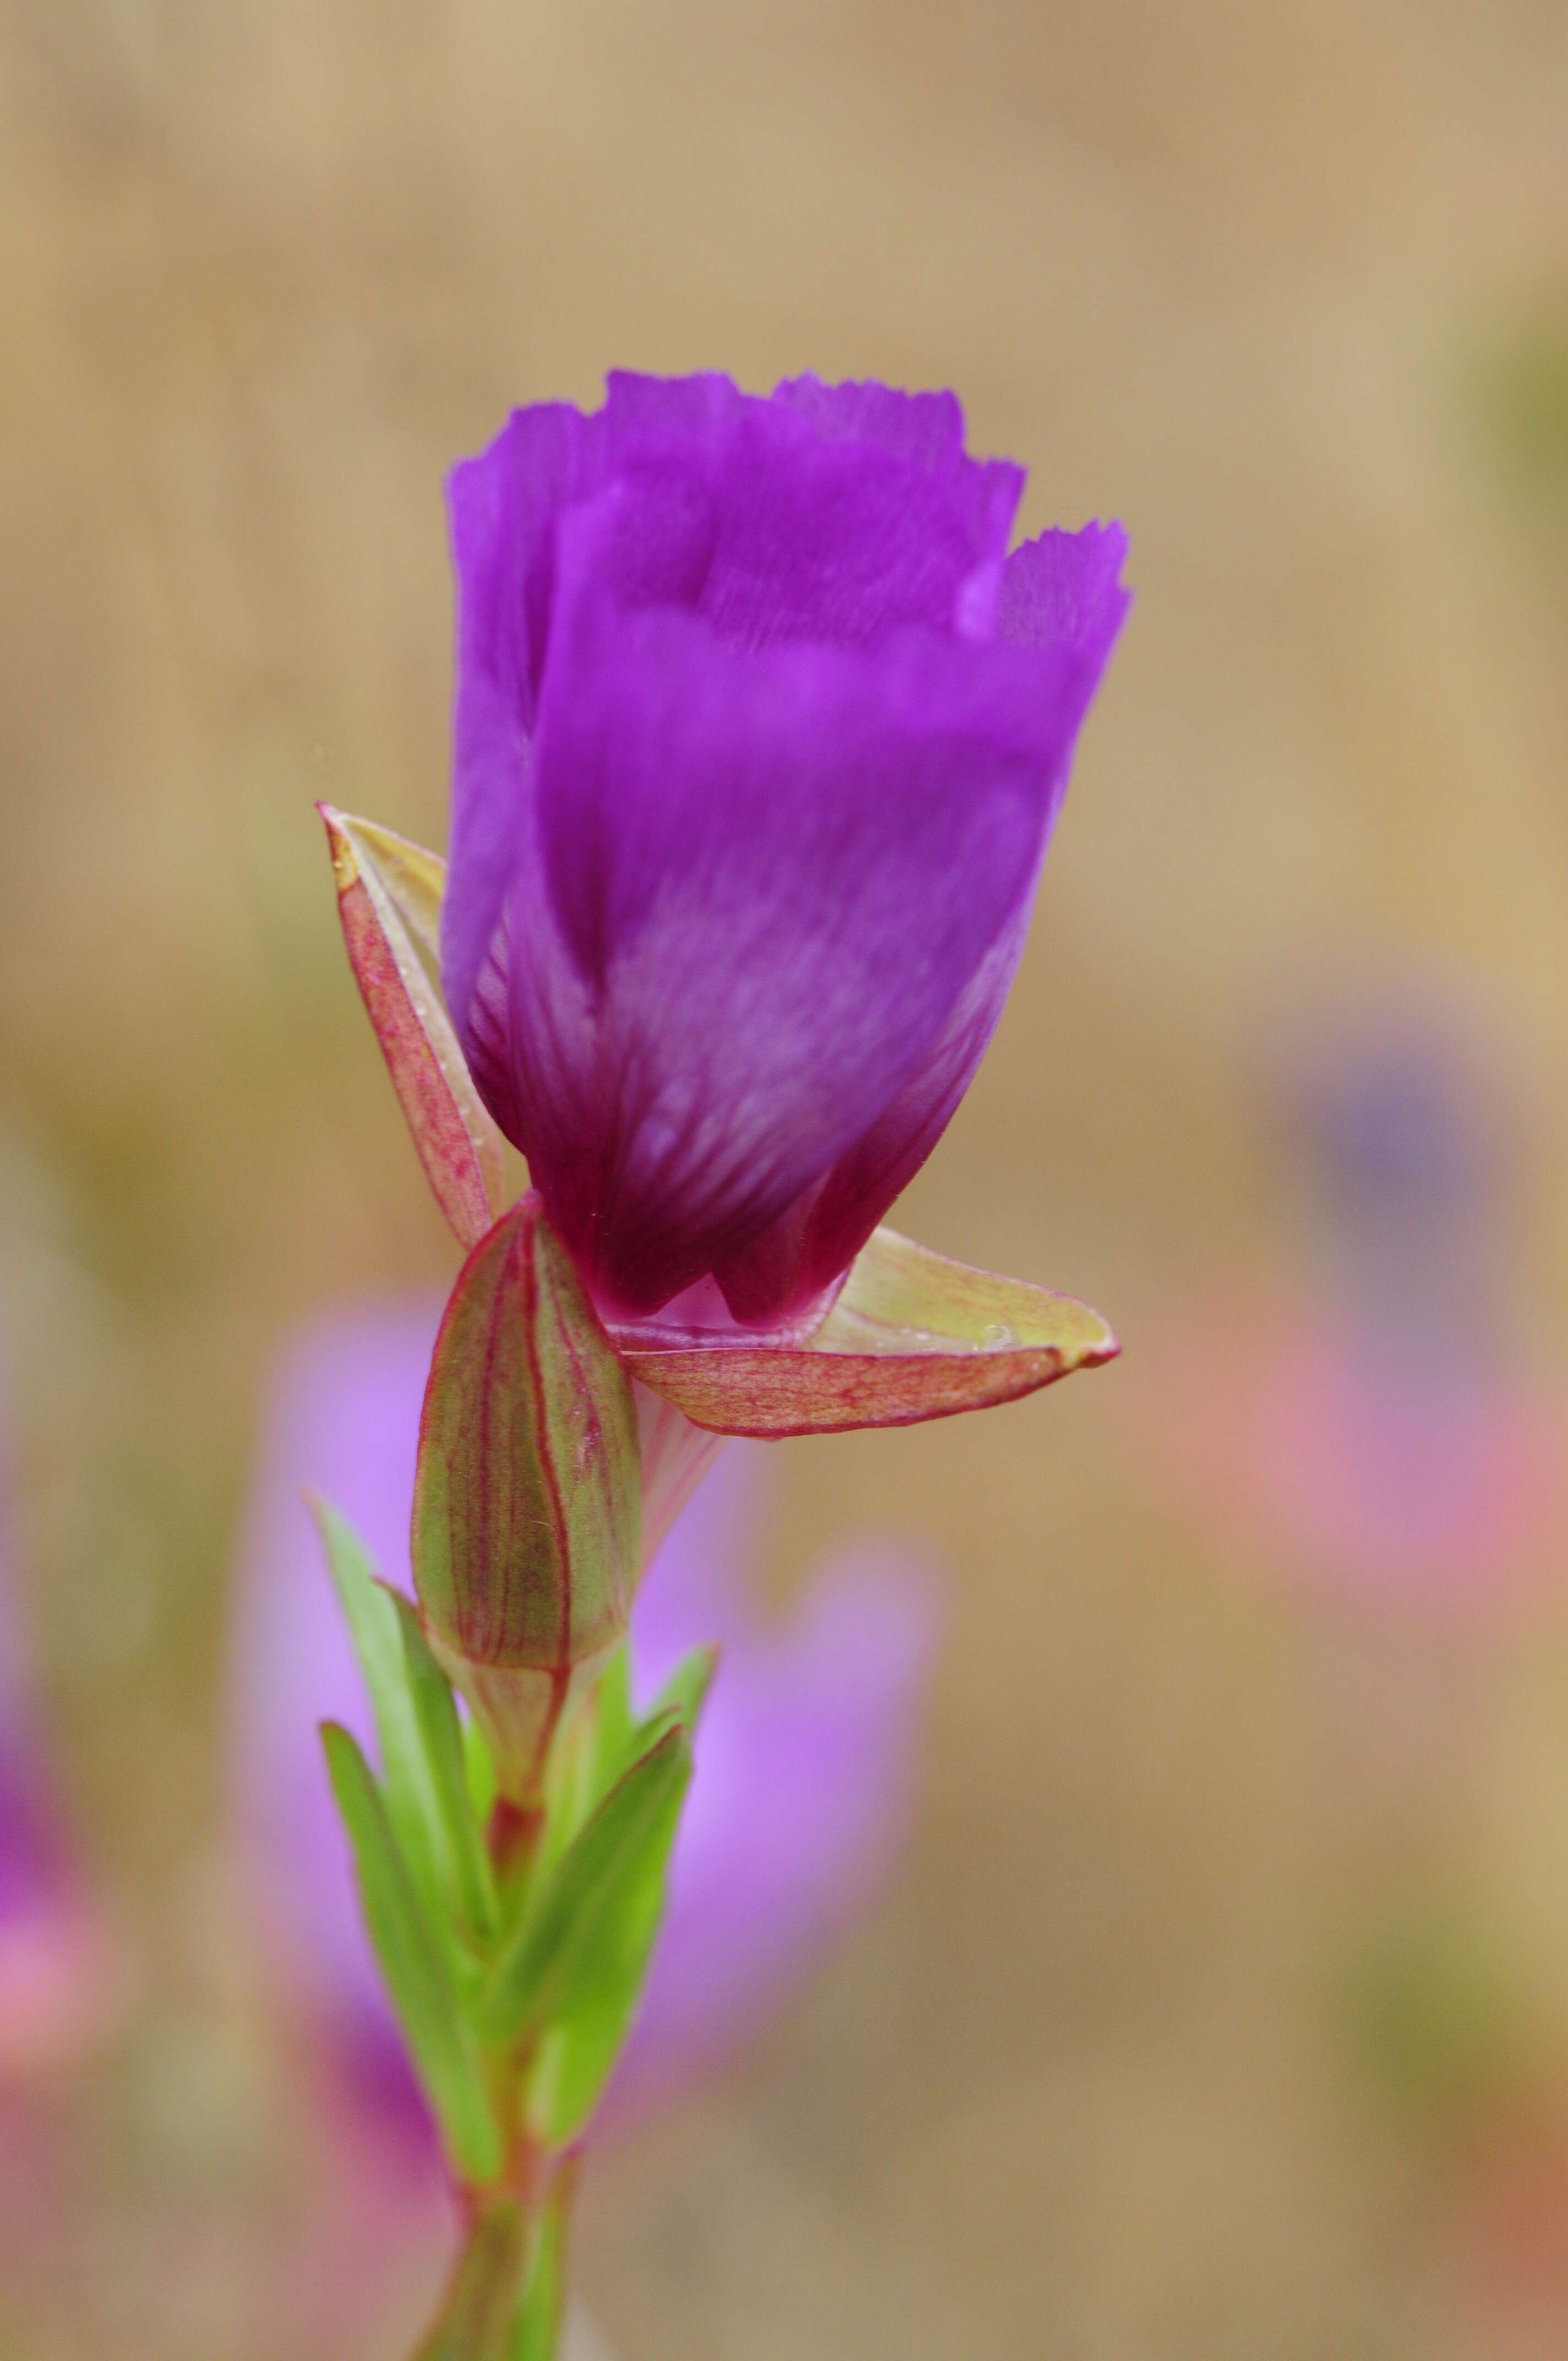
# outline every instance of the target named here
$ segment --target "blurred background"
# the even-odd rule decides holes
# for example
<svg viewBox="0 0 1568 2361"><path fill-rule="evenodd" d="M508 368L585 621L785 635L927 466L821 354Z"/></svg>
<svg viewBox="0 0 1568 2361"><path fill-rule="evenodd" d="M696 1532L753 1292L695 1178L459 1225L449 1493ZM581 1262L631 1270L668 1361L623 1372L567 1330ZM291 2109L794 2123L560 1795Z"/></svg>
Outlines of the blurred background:
<svg viewBox="0 0 1568 2361"><path fill-rule="evenodd" d="M578 2277L618 2360L1505 2361L1568 2350L1568 13L1535 0L9 0L0 18L0 1306L5 1377L5 1526L58 1846L70 1848L80 2007L0 2057L0 2354L10 2361L231 2361L399 2354L440 2258L412 2238L362 2318L268 2312L323 2204L323 2132L236 1893L227 1795L230 1581L270 1368L298 1321L342 1296L443 1284L454 1269L342 957L314 796L444 841L451 612L439 479L521 400L595 400L605 367L723 368L757 390L798 369L959 389L975 448L1028 463L1025 529L1114 514L1131 530L1136 609L1086 735L1015 994L978 1084L897 1220L933 1246L1088 1297L1124 1336L1120 1365L981 1420L784 1447L763 1578L781 1600L816 1553L862 1532L912 1541L947 1567L948 1605L909 1842L880 1905L741 2062L610 2146L587 2184Z"/></svg>

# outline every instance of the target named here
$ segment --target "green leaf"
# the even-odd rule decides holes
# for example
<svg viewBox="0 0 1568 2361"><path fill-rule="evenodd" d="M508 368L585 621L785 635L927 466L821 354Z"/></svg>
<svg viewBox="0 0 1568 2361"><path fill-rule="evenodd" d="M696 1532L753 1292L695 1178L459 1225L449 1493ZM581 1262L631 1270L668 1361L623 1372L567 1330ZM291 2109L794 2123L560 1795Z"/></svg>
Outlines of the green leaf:
<svg viewBox="0 0 1568 2361"><path fill-rule="evenodd" d="M628 1897L642 1892L652 1861L655 1886L662 1888L663 1867L691 1770L691 1748L685 1730L674 1726L624 1773L573 1839L498 1960L476 2010L476 2025L483 2039L505 2044L578 2004L622 1971Z"/></svg>
<svg viewBox="0 0 1568 2361"><path fill-rule="evenodd" d="M632 1708L630 1646L624 1642L610 1660L590 1696L557 1741L552 1765L552 1788L547 1799L547 1828L539 1857L544 1869L552 1869L585 1821L638 1756L647 1753L673 1727L695 1728L718 1653L713 1647L695 1650L677 1666L658 1695L648 1715L639 1722Z"/></svg>
<svg viewBox="0 0 1568 2361"><path fill-rule="evenodd" d="M636 1726L631 1703L630 1643L624 1641L608 1664L594 1693L595 1750L597 1775L596 1798L607 1790L628 1763Z"/></svg>
<svg viewBox="0 0 1568 2361"><path fill-rule="evenodd" d="M345 1518L326 1501L313 1498L311 1504L322 1536L333 1578L371 1701L386 1792L386 1806L404 1856L428 1906L444 1932L446 1916L443 1856L445 1849L441 1812L414 1695L408 1655L395 1595L378 1579L366 1547Z"/></svg>
<svg viewBox="0 0 1568 2361"><path fill-rule="evenodd" d="M439 2121L456 2171L465 2181L480 2184L496 2177L502 2161L502 2142L486 2093L481 2065L473 2039L461 2017L452 1973L401 1853L378 1785L355 1739L338 1724L325 1723L322 1732L332 1785L355 1855L362 1906L370 1938L414 2062Z"/></svg>
<svg viewBox="0 0 1568 2361"><path fill-rule="evenodd" d="M400 1845L442 1941L455 1920L471 1943L480 1943L495 1926L496 1900L490 1867L466 1794L461 1740L451 1688L428 1647L411 1602L377 1578L365 1546L343 1517L326 1502L312 1502L374 1712L387 1807Z"/></svg>
<svg viewBox="0 0 1568 2361"><path fill-rule="evenodd" d="M463 1734L450 1685L428 1648L413 1604L400 1594L389 1591L398 1620L404 1653L408 1689L422 1741L429 1799L435 1810L432 1831L440 1850L444 1886L464 1928L476 1942L482 1942L495 1927L497 1901L492 1867L469 1798Z"/></svg>
<svg viewBox="0 0 1568 2361"><path fill-rule="evenodd" d="M668 1863L684 1797L684 1787L665 1795L647 1832L633 1870L620 1883L613 1905L598 1927L594 1972L578 1986L543 2036L529 2086L526 2114L534 2135L549 2148L566 2147L579 2137L602 2094L635 2014L664 1905Z"/></svg>
<svg viewBox="0 0 1568 2361"><path fill-rule="evenodd" d="M551 1744L544 1786L544 1824L532 1865L532 1883L538 1892L596 1806L641 1749L634 1745L635 1727L630 1708L628 1644L622 1640L590 1688L570 1704Z"/></svg>
<svg viewBox="0 0 1568 2361"><path fill-rule="evenodd" d="M494 1759L481 1724L470 1715L460 1721L466 1785L472 1818L480 1830L488 1827L499 1793Z"/></svg>
<svg viewBox="0 0 1568 2361"><path fill-rule="evenodd" d="M667 1870L685 1793L684 1784L665 1800L645 1839L633 1873L626 1878L599 1931L594 1972L569 1993L542 2038L530 2084L528 2109L531 2125L547 2147L567 2146L578 2136L602 2093L635 2013L664 1905ZM717 1647L702 1646L690 1652L663 1686L648 1716L625 1742L643 1759L675 1734L689 1734L699 1716L719 1658Z"/></svg>
<svg viewBox="0 0 1568 2361"><path fill-rule="evenodd" d="M656 1695L650 1718L673 1711L687 1728L695 1730L719 1661L719 1649L709 1643L694 1649L681 1661Z"/></svg>

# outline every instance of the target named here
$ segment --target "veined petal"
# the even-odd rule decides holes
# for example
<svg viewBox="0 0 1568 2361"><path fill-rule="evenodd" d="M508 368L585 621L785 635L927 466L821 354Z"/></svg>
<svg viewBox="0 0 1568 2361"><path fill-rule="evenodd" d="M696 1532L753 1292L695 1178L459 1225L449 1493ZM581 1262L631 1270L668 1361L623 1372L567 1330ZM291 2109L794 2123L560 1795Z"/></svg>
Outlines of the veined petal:
<svg viewBox="0 0 1568 2361"><path fill-rule="evenodd" d="M872 656L793 644L742 655L690 617L662 610L630 615L587 594L554 650L537 748L533 842L524 847L510 912L512 1060L522 1147L554 1217L609 1307L646 1313L746 1246L846 1152L932 1055L968 984L1016 919L1036 873L1058 782L1093 679L1075 649L977 648L924 632L905 632Z"/></svg>
<svg viewBox="0 0 1568 2361"><path fill-rule="evenodd" d="M1132 601L1119 577L1127 554L1127 534L1118 523L1091 522L1078 531L1049 530L1012 552L1003 566L995 636L1014 645L1044 647L1066 643L1076 647L1092 666L1097 682Z"/></svg>
<svg viewBox="0 0 1568 2361"><path fill-rule="evenodd" d="M974 639L990 636L1002 559L1024 475L1009 463L972 461L963 451L963 413L952 395L904 395L873 384L831 386L803 377L758 400L718 375L664 380L619 373L609 379L604 411L587 417L561 403L519 411L488 450L454 470L449 486L454 557L460 594L451 890L443 937L443 980L459 1038L487 1102L508 1135L517 1137L519 1114L509 1046L505 901L529 788L531 752L554 599L555 519L616 480L630 493L614 570L622 604L676 604L705 614L721 637L751 647L790 638L866 645L916 621Z"/></svg>
<svg viewBox="0 0 1568 2361"><path fill-rule="evenodd" d="M796 411L821 438L872 445L919 467L943 487L965 519L977 556L1003 556L1025 478L1024 469L1010 461L973 459L964 449L965 422L961 404L951 391L909 393L872 381L828 384L810 373L779 384L773 403Z"/></svg>
<svg viewBox="0 0 1568 2361"><path fill-rule="evenodd" d="M539 677L548 629L553 516L559 507L598 488L603 478L603 423L561 403L518 410L488 448L452 470L448 484L451 544L459 594L450 882L442 924L442 979L459 1039L486 1096L505 1128L505 1043L497 1034L494 979L484 988L501 922L525 786Z"/></svg>
<svg viewBox="0 0 1568 2361"><path fill-rule="evenodd" d="M636 552L632 581L619 584L622 604L677 603L707 617L721 639L753 648L793 638L849 646L873 644L909 623L954 631L974 570L1002 558L1023 478L1016 467L971 462L961 450L962 413L949 396L910 404L877 387L828 388L803 379L765 401L739 395L725 379L661 382L612 378L606 412L612 477L629 495L609 563L619 573L623 544ZM669 558L678 547L696 561L670 577Z"/></svg>
<svg viewBox="0 0 1568 2361"><path fill-rule="evenodd" d="M1026 935L1033 896L1031 891L983 958L916 1074L820 1180L794 1202L773 1226L717 1268L715 1275L737 1320L774 1323L812 1305L853 1262L887 1211L930 1155L968 1087L1001 1014Z"/></svg>
<svg viewBox="0 0 1568 2361"><path fill-rule="evenodd" d="M751 417L787 442L787 422L800 422L819 443L850 443L900 461L929 479L952 500L971 538L975 556L1003 555L1025 475L1013 462L974 460L965 452L962 406L950 391L907 393L872 381L828 383L809 373L781 382L768 398L744 396L727 377L713 372L672 380L613 371L607 380L606 418L617 455L644 444L680 441L706 447L729 434L741 419Z"/></svg>
<svg viewBox="0 0 1568 2361"><path fill-rule="evenodd" d="M846 1268L932 1150L965 1093L1000 1017L1027 933L1034 879L970 979L917 1071L822 1179L716 1273L738 1318L762 1323L780 1319L811 1301ZM1118 577L1126 545L1121 527L1091 524L1079 533L1051 532L1014 551L1002 571L996 635L1014 645L1073 651L1080 665L1082 709L1087 708L1131 601ZM1067 785L1076 719L1063 744L1041 835L1041 857Z"/></svg>

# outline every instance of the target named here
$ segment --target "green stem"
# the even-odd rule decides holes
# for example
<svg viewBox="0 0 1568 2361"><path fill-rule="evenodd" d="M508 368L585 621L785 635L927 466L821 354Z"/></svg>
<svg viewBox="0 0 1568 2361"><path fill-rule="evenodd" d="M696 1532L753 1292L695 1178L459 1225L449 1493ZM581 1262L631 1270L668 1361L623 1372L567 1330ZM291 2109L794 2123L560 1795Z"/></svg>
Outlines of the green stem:
<svg viewBox="0 0 1568 2361"><path fill-rule="evenodd" d="M546 2179L534 2178L532 2188L477 2197L471 2224L436 2320L417 2350L414 2361L554 2361L565 2312L566 2233L576 2179L576 2156L561 2157Z"/></svg>
<svg viewBox="0 0 1568 2361"><path fill-rule="evenodd" d="M510 2348L528 2259L530 2221L521 2199L507 2194L489 2202L477 2212L457 2261L437 2320L418 2348L415 2361L510 2361Z"/></svg>
<svg viewBox="0 0 1568 2361"><path fill-rule="evenodd" d="M554 2361L565 2315L566 2287L565 2261L570 2213L576 2190L577 2161L575 2152L561 2158L552 2181L532 2248L509 2361Z"/></svg>

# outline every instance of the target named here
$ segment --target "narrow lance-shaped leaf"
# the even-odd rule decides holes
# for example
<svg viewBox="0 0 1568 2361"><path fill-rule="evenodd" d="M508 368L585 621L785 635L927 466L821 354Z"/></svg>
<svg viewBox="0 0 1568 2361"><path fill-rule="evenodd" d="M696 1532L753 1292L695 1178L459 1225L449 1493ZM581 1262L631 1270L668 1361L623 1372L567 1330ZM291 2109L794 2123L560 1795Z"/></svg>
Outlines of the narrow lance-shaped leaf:
<svg viewBox="0 0 1568 2361"><path fill-rule="evenodd" d="M631 1703L629 1641L622 1640L552 1744L544 1782L544 1822L535 1858L535 1876L548 1875L587 1817L640 1749L634 1742L638 1731Z"/></svg>
<svg viewBox="0 0 1568 2361"><path fill-rule="evenodd" d="M480 1828L488 1826L499 1795L493 1754L481 1725L471 1716L460 1725L466 1789L472 1818Z"/></svg>
<svg viewBox="0 0 1568 2361"><path fill-rule="evenodd" d="M437 857L389 831L323 803L319 807L328 833L346 950L419 1157L443 1213L466 1248L487 1232L505 1202L501 1138L478 1095L438 993L421 960L409 928L433 945L445 873Z"/></svg>
<svg viewBox="0 0 1568 2361"><path fill-rule="evenodd" d="M678 1809L692 1771L690 1743L684 1728L674 1726L636 1760L595 1810L566 1850L535 1905L499 1959L476 2007L475 2024L485 2040L503 2044L545 2024L558 2009L591 1996L619 1964L617 1949L608 1940L618 1927L626 1890L641 1883L650 1845Z"/></svg>
<svg viewBox="0 0 1568 2361"><path fill-rule="evenodd" d="M491 1932L496 1916L496 1894L491 1866L469 1795L465 1743L450 1686L429 1648L411 1603L395 1592L389 1593L399 1620L408 1674L409 1692L419 1726L439 1828L449 1897L465 1929L477 1940Z"/></svg>
<svg viewBox="0 0 1568 2361"><path fill-rule="evenodd" d="M537 1198L529 1194L478 1244L459 1276L438 1334L422 1418L412 1520L412 1561L425 1631L438 1662L466 1695L489 1741L501 1794L522 1809L536 1806L546 1746L570 1699L587 1686L624 1633L639 1565L641 1493L635 1415L630 1383Z"/></svg>
<svg viewBox="0 0 1568 2361"><path fill-rule="evenodd" d="M651 1710L651 1719L673 1711L687 1728L695 1730L719 1662L718 1646L709 1643L694 1648L681 1660L658 1691Z"/></svg>
<svg viewBox="0 0 1568 2361"><path fill-rule="evenodd" d="M1110 1361L1120 1348L1102 1316L1069 1296L957 1263L882 1227L862 1249L822 1324L799 1341L707 1345L688 1336L622 1331L617 1343L630 1374L703 1427L718 1433L768 1437L914 1423L1018 1399L1073 1372Z"/></svg>
<svg viewBox="0 0 1568 2361"><path fill-rule="evenodd" d="M525 2111L534 2136L546 2147L565 2147L579 2138L604 2092L636 2012L665 1903L669 1860L676 1834L685 1788L673 1786L650 1820L640 1849L598 1927L592 1972L579 1977L540 2042L529 2084Z"/></svg>
<svg viewBox="0 0 1568 2361"><path fill-rule="evenodd" d="M367 1550L346 1520L326 1501L313 1497L310 1503L323 1541L334 1583L372 1706L385 1790L386 1807L406 1862L438 1926L443 1922L449 1879L449 1845L411 1681L408 1658L394 1596L376 1576Z"/></svg>
<svg viewBox="0 0 1568 2361"><path fill-rule="evenodd" d="M374 1779L353 1736L336 1724L323 1725L323 1737L333 1789L352 1844L367 1927L420 2077L436 2114L455 2169L468 2183L482 2184L495 2178L503 2160L500 2137L485 2090L478 2055L462 2017L448 1967L399 1849Z"/></svg>

